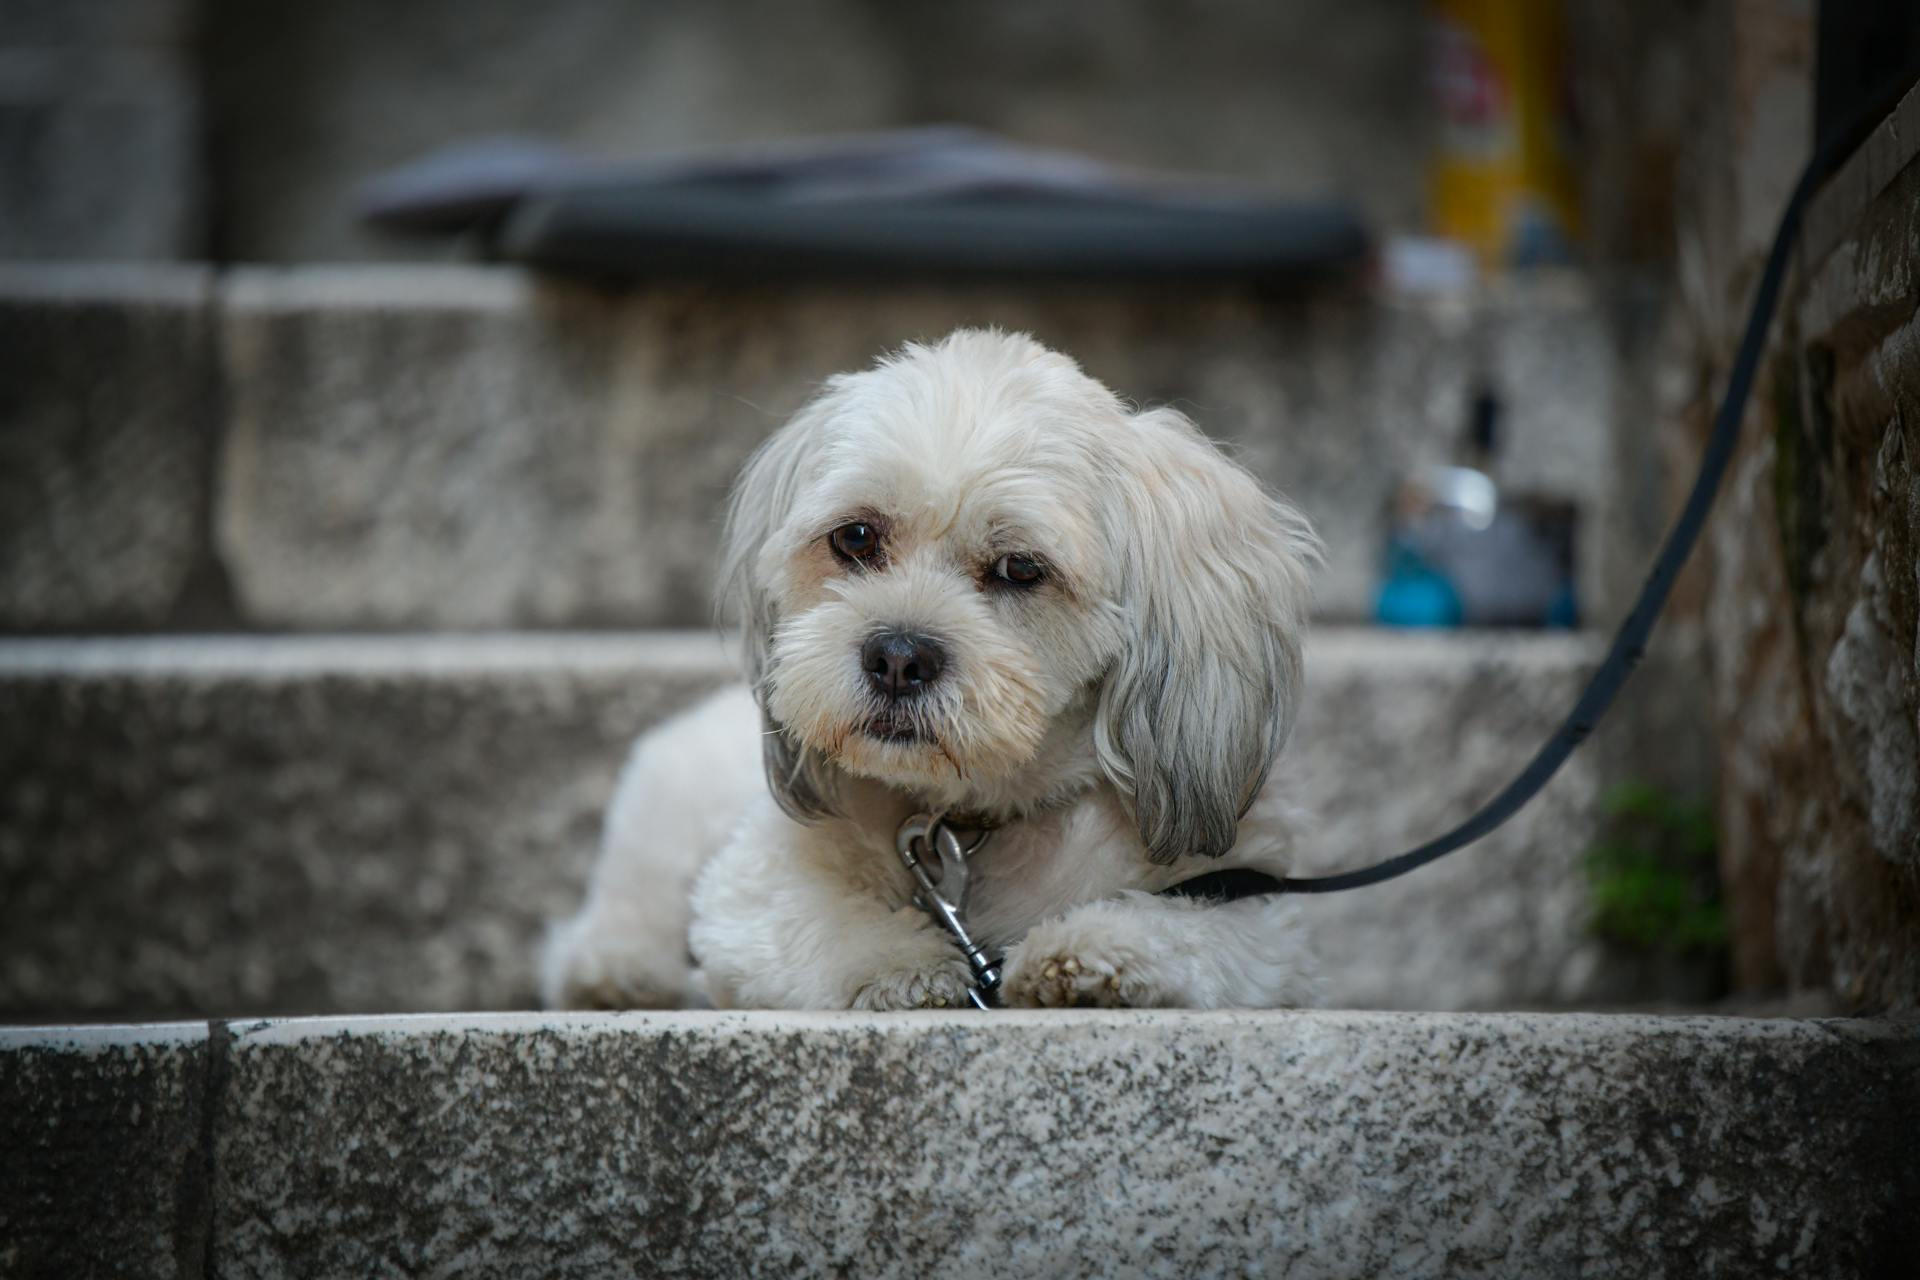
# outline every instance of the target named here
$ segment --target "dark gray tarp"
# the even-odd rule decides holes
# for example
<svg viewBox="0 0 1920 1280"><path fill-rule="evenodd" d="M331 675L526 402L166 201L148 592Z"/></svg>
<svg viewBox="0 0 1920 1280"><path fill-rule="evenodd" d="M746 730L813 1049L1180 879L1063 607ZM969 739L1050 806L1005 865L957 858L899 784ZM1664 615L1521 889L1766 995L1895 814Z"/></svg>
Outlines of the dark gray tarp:
<svg viewBox="0 0 1920 1280"><path fill-rule="evenodd" d="M1352 209L1336 202L1301 204L1216 180L1132 173L1076 155L1023 147L967 129L938 128L721 149L626 165L597 164L557 149L510 140L463 144L381 176L362 189L362 216L377 226L416 233L473 235L489 255L552 268L609 274L752 275L919 273L1120 277L1294 277L1351 267L1368 253L1369 236Z"/></svg>

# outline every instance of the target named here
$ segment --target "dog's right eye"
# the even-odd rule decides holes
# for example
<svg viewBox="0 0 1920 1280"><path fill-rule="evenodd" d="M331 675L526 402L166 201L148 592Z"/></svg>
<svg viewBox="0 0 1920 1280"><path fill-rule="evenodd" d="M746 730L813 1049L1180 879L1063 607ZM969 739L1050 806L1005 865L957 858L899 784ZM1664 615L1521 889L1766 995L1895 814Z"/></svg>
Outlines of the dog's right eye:
<svg viewBox="0 0 1920 1280"><path fill-rule="evenodd" d="M870 524L862 522L852 522L834 529L828 536L829 545L835 553L844 559L852 561L866 561L875 556L879 549L880 541L878 530Z"/></svg>

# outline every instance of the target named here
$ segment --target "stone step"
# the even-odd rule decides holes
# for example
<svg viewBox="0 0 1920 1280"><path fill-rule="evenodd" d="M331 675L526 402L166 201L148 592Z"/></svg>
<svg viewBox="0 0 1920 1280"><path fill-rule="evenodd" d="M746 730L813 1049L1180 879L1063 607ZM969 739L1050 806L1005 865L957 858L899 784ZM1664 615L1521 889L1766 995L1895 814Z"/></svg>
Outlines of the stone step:
<svg viewBox="0 0 1920 1280"><path fill-rule="evenodd" d="M583 1276L613 1274L1428 1277L1890 1276L1920 1273L1912 1210L1920 1191L1911 1120L1920 1104L1920 1023L1545 1014L1071 1013L475 1015L0 1030L0 1253L9 1274Z"/></svg>
<svg viewBox="0 0 1920 1280"><path fill-rule="evenodd" d="M0 938L0 1018L226 1016L532 1007L532 950L545 923L575 909L616 770L637 731L734 677L731 662L711 633L341 637L193 637L0 641ZM1592 637L1394 633L1330 628L1308 648L1308 697L1279 773L1319 821L1299 857L1308 872L1368 863L1435 833L1496 790L1556 724L1598 651ZM1588 747L1528 810L1478 847L1394 884L1306 902L1334 1005L1422 1009L1575 1006L1701 994L1589 935L1581 857L1597 834L1606 741Z"/></svg>
<svg viewBox="0 0 1920 1280"><path fill-rule="evenodd" d="M0 631L146 628L403 629L705 625L709 615L717 516L737 464L824 379L911 339L936 337L963 323L1030 330L1136 401L1178 404L1314 518L1331 549L1318 600L1327 619L1366 617L1381 553L1383 511L1399 474L1453 456L1482 370L1509 406L1498 478L1512 489L1562 497L1580 507L1583 603L1601 617L1615 611L1602 561L1615 515L1609 400L1614 364L1599 306L1574 280L1550 278L1471 297L1278 296L1223 286L996 288L889 287L858 283L597 290L496 267L242 269L0 265Z"/></svg>

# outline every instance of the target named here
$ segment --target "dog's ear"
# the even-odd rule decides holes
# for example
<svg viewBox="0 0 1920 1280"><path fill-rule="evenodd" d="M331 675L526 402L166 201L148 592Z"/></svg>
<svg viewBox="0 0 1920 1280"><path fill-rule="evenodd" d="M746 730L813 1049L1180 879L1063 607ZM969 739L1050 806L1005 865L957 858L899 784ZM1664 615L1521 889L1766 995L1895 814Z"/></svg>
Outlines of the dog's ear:
<svg viewBox="0 0 1920 1280"><path fill-rule="evenodd" d="M1163 408L1135 416L1136 447L1116 451L1115 463L1130 470L1114 488L1123 503L1110 533L1117 555L1126 647L1106 677L1096 721L1096 746L1106 776L1131 800L1135 821L1154 861L1165 863L1185 855L1220 856L1234 844L1239 820L1252 804L1290 731L1301 683L1303 638L1310 601L1309 576L1321 559L1320 544L1303 515L1265 493L1255 479L1220 453L1180 414Z"/></svg>
<svg viewBox="0 0 1920 1280"><path fill-rule="evenodd" d="M740 627L747 678L763 711L763 754L770 790L783 810L802 820L831 811L831 779L823 761L793 740L766 715L766 685L772 637L780 621L771 581L786 552L780 540L793 516L821 432L840 406L843 379L836 378L752 454L743 468L731 495L723 535L722 606Z"/></svg>

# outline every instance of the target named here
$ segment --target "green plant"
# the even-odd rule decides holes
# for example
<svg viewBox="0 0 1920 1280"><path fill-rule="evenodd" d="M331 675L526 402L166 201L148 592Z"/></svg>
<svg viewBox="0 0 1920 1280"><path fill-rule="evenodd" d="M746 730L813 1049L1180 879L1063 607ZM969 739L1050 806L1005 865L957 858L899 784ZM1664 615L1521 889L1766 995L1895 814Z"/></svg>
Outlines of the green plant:
<svg viewBox="0 0 1920 1280"><path fill-rule="evenodd" d="M1642 781L1617 784L1602 797L1605 830L1583 859L1594 906L1593 928L1599 935L1643 950L1705 952L1723 950L1729 938L1725 910L1720 897L1716 858L1717 838L1710 810L1703 801L1676 795Z"/></svg>

